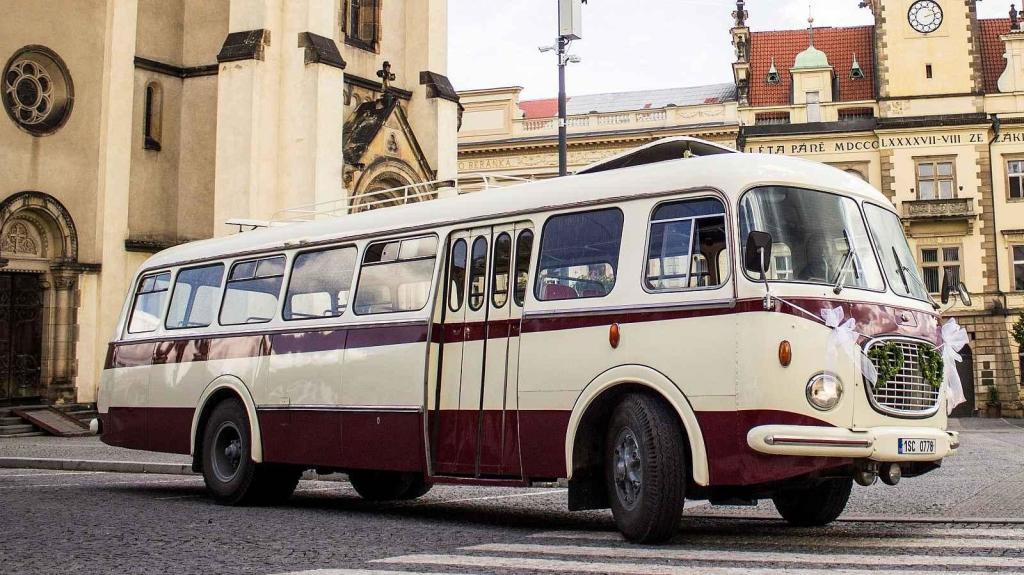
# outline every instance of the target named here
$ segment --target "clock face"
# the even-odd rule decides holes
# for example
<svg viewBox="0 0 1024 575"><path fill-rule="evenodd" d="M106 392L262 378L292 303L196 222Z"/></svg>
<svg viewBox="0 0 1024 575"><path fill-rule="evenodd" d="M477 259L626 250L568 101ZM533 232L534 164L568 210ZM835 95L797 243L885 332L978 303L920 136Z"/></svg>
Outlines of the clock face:
<svg viewBox="0 0 1024 575"><path fill-rule="evenodd" d="M933 0L918 0L911 5L908 14L908 20L912 28L918 32L926 34L937 30L940 26L943 20L943 13L941 7Z"/></svg>

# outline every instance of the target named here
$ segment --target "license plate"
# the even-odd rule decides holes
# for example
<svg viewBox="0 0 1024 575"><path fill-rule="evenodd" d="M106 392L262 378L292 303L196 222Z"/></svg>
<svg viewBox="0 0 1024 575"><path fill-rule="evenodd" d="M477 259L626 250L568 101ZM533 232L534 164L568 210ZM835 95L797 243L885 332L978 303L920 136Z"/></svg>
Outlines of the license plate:
<svg viewBox="0 0 1024 575"><path fill-rule="evenodd" d="M931 439L922 439L900 438L898 441L898 453L910 455L929 454L935 454L936 450L935 445L935 440Z"/></svg>

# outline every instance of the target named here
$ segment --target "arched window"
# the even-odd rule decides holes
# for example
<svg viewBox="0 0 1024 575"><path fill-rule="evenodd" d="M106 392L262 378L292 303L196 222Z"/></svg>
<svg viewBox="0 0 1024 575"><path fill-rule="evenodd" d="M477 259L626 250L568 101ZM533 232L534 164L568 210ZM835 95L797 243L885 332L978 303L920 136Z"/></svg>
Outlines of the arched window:
<svg viewBox="0 0 1024 575"><path fill-rule="evenodd" d="M162 90L157 82L150 82L145 89L144 114L143 124L144 132L144 149L158 151L162 150L160 145L162 122Z"/></svg>

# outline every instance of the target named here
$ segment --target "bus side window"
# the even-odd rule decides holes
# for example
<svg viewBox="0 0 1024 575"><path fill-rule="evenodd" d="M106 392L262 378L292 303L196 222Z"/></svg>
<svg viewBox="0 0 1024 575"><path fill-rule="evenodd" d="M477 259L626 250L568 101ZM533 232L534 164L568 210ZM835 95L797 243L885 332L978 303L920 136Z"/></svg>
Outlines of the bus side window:
<svg viewBox="0 0 1024 575"><path fill-rule="evenodd" d="M338 317L342 315L347 307L356 261L356 248L351 246L300 253L295 257L286 295L283 316L284 320L295 320Z"/></svg>
<svg viewBox="0 0 1024 575"><path fill-rule="evenodd" d="M491 291L492 306L498 309L503 308L508 299L509 285L509 278L512 243L510 233L502 232L495 241L493 252Z"/></svg>
<svg viewBox="0 0 1024 575"><path fill-rule="evenodd" d="M535 292L536 299L544 301L598 297L606 296L615 285L624 216L619 209L613 208L586 212L573 213L553 216L545 223L542 234Z"/></svg>
<svg viewBox="0 0 1024 575"><path fill-rule="evenodd" d="M420 310L426 305L432 283L437 247L436 235L416 238L378 242L367 247L360 272L353 305L356 315L363 315Z"/></svg>
<svg viewBox="0 0 1024 575"><path fill-rule="evenodd" d="M169 329L207 327L213 322L224 269L224 264L211 265L180 270L176 277L165 325Z"/></svg>
<svg viewBox="0 0 1024 575"><path fill-rule="evenodd" d="M262 323L271 321L275 316L285 268L285 256L273 257L247 261L234 264L229 275L220 314L220 325L232 325Z"/></svg>
<svg viewBox="0 0 1024 575"><path fill-rule="evenodd" d="M520 232L516 241L515 260L515 266L514 273L515 277L514 298L515 304L519 307L523 307L525 300L525 296L528 284L530 262L532 253L533 233L529 228Z"/></svg>
<svg viewBox="0 0 1024 575"><path fill-rule="evenodd" d="M649 229L645 286L649 291L670 291L721 286L728 275L728 259L720 256L726 252L726 239L725 208L719 200L712 198L697 199L664 203L656 207L652 215Z"/></svg>
<svg viewBox="0 0 1024 575"><path fill-rule="evenodd" d="M140 280L132 310L128 329L128 333L142 333L155 331L159 325L160 318L167 296L171 275L169 271L161 273L145 276Z"/></svg>
<svg viewBox="0 0 1024 575"><path fill-rule="evenodd" d="M451 253L451 261L449 275L449 308L452 312L456 312L460 310L462 306L465 293L467 245L465 239L458 239L453 246Z"/></svg>

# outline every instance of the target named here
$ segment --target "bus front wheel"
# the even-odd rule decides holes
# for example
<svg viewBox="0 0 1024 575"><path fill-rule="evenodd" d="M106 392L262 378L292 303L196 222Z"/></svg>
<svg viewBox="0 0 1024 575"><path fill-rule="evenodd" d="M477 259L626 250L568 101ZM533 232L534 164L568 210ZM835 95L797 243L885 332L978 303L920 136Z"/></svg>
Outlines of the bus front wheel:
<svg viewBox="0 0 1024 575"><path fill-rule="evenodd" d="M677 527L684 507L687 472L686 452L682 432L675 414L665 403L645 394L631 394L624 397L613 413L606 441L605 461L607 490L615 522L623 535L631 541L643 543L657 543L670 539Z"/></svg>
<svg viewBox="0 0 1024 575"><path fill-rule="evenodd" d="M202 471L207 488L217 502L228 505L267 504L279 503L289 498L295 489L301 476L302 470L291 466L255 463L251 457L251 442L249 422L244 407L236 400L225 400L215 406L205 425L202 443Z"/></svg>
<svg viewBox="0 0 1024 575"><path fill-rule="evenodd" d="M839 517L845 508L852 490L852 478L830 479L809 487L781 490L773 495L772 500L780 515L790 524L796 526L822 526L832 522Z"/></svg>

